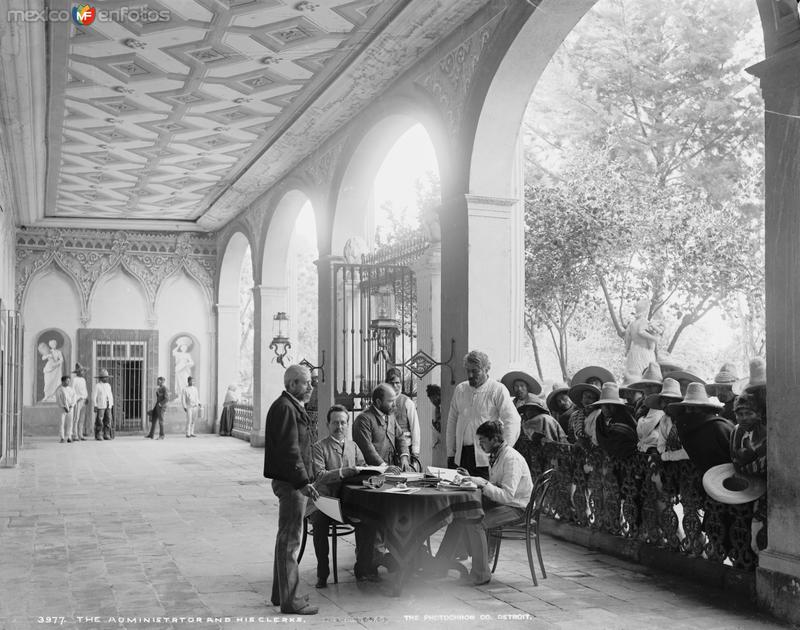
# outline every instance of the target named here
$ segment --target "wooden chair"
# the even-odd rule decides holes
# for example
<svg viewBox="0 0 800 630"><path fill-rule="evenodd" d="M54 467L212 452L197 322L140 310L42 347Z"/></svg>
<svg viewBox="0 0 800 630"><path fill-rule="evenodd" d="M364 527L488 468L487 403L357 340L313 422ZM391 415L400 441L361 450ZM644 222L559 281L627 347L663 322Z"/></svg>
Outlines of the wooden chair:
<svg viewBox="0 0 800 630"><path fill-rule="evenodd" d="M333 579L333 583L338 583L337 544L338 537L352 534L355 530L353 526L343 523L334 522L330 524L328 536L332 539L330 544ZM307 515L304 519L303 533L297 562L299 564L303 556L307 541L309 535L313 536L313 525Z"/></svg>
<svg viewBox="0 0 800 630"><path fill-rule="evenodd" d="M538 587L534 566L531 544L534 543L543 578L547 577L541 554L539 532L539 521L543 503L553 479L554 469L549 469L541 474L534 482L531 497L522 518L516 522L496 527L486 531L490 541L494 539L496 544L494 552L491 572L494 573L498 562L501 543L502 539L511 540L525 540L529 565L533 584Z"/></svg>

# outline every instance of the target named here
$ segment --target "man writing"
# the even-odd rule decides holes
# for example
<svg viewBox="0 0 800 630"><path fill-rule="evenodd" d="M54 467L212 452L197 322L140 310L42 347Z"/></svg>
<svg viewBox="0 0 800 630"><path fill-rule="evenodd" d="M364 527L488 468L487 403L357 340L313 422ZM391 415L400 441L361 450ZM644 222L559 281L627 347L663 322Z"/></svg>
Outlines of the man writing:
<svg viewBox="0 0 800 630"><path fill-rule="evenodd" d="M464 358L464 367L469 379L457 385L454 391L449 410L446 435L448 464L450 468L461 467L467 470L470 475L488 477L489 456L474 447L476 430L481 423L491 420L498 420L502 423L503 433L506 443L513 445L520 436L520 417L512 401L507 388L497 381L489 380L490 360L484 352L471 351Z"/></svg>
<svg viewBox="0 0 800 630"><path fill-rule="evenodd" d="M523 456L512 448L504 439L506 429L500 421L488 421L481 424L476 431L479 447L489 460L489 481L481 477L472 477L472 481L482 490L482 503L485 514L483 519L474 520L456 519L449 525L436 556L445 569L453 563L460 539L465 535L473 561L468 582L477 586L490 582L489 554L486 530L502 525L515 522L521 519L529 502L533 486L529 468Z"/></svg>
<svg viewBox="0 0 800 630"><path fill-rule="evenodd" d="M278 528L274 552L273 579L271 599L272 604L280 607L281 613L316 614L319 608L308 603L307 598L297 596L299 579L297 562L307 498L315 499L320 495L311 483L312 460L309 436L310 421L304 406L308 402L311 392L311 376L308 369L299 365L291 365L284 374L285 391L272 404L267 414L265 425L265 446L264 477L272 480L272 489L279 502Z"/></svg>
<svg viewBox="0 0 800 630"><path fill-rule="evenodd" d="M346 408L340 405L333 405L326 414L329 436L313 444L312 451L315 486L323 496L338 497L342 480L358 475L357 466L365 466L365 460L359 447L351 440L347 439L347 430L349 422L349 414ZM329 574L329 551L328 534L332 519L320 511L316 511L310 517L313 527L313 540L317 564L317 588L326 588ZM354 572L358 580L376 581L377 569L373 561L373 550L375 538L375 530L359 523L355 528L357 558Z"/></svg>

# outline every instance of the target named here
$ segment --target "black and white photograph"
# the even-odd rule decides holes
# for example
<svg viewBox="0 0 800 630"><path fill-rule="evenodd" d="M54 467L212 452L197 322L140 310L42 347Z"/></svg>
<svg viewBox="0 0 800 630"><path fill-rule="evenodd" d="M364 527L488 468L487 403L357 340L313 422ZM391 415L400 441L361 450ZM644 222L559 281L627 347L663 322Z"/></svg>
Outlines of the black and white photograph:
<svg viewBox="0 0 800 630"><path fill-rule="evenodd" d="M679 630L800 628L800 480L797 476L800 386L800 26L797 0L222 0L6 0L0 4L0 629L254 630L258 628Z"/></svg>

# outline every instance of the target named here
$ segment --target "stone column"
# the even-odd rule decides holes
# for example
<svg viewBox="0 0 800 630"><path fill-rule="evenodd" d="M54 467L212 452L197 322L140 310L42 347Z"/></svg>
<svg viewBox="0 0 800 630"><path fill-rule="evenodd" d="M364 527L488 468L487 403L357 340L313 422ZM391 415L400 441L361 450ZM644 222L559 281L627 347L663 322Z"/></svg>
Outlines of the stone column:
<svg viewBox="0 0 800 630"><path fill-rule="evenodd" d="M492 364L491 378L499 378L510 364L519 360L523 331L524 275L522 199L466 195L443 204L440 215L442 237L441 280L441 347L448 355L452 337L456 341L452 364L456 382L466 379L461 359L472 348L488 353ZM442 415L445 426L452 390L448 378L442 384Z"/></svg>
<svg viewBox="0 0 800 630"><path fill-rule="evenodd" d="M441 361L441 243L432 243L425 253L413 266L416 281L417 299L417 349L425 352L437 361ZM419 415L421 443L420 458L423 466L431 465L444 466L446 462L444 447L440 436L438 446L433 449L435 433L432 426L434 410L425 393L426 386L430 384L440 384L442 368L436 368L418 382L416 404ZM445 368L444 372L449 380L450 373ZM450 352L449 342L444 352Z"/></svg>
<svg viewBox="0 0 800 630"><path fill-rule="evenodd" d="M524 255L522 203L519 199L466 195L469 223L469 348L482 350L488 354L492 363L492 376L497 379L509 365L518 361L521 354L524 302Z"/></svg>
<svg viewBox="0 0 800 630"><path fill-rule="evenodd" d="M253 287L254 299L253 418L253 427L250 439L251 447L263 447L265 442L265 419L270 406L283 390L283 376L285 369L276 360L275 352L269 346L273 337L272 322L275 313L287 310L289 290L288 286L266 286L261 285Z"/></svg>
<svg viewBox="0 0 800 630"><path fill-rule="evenodd" d="M336 339L334 328L334 315L335 301L333 281L333 264L342 261L343 257L328 255L323 255L316 262L318 274L318 350L319 354L317 366L322 359L322 351L325 350L325 381L319 380L317 397L318 407L318 434L319 440L327 436L327 428L324 417L334 401L334 346Z"/></svg>
<svg viewBox="0 0 800 630"><path fill-rule="evenodd" d="M761 606L780 617L796 623L800 622L800 537L797 532L800 519L800 480L796 473L797 452L800 441L800 424L796 419L800 403L800 367L795 340L800 339L800 319L797 306L800 302L800 285L797 279L800 264L800 114L800 47L795 46L771 56L748 70L760 78L765 105L765 208L766 234L766 312L768 393L768 547L760 554L757 572L757 595Z"/></svg>
<svg viewBox="0 0 800 630"><path fill-rule="evenodd" d="M217 321L216 326L217 338L216 401L220 409L225 396L228 384L239 381L239 337L240 325L239 316L240 308L238 304L216 304ZM209 389L212 383L208 383Z"/></svg>

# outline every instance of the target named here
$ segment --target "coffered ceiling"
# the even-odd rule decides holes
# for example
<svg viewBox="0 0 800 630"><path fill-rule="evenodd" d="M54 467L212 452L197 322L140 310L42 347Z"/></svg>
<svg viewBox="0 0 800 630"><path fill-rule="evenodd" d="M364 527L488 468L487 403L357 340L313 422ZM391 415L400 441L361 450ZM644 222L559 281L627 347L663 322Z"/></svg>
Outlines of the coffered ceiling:
<svg viewBox="0 0 800 630"><path fill-rule="evenodd" d="M127 0L94 3L99 15L89 27L54 21L48 22L49 74L45 216L63 219L123 219L165 221L198 221L227 186L249 165L304 102L356 53L378 28L387 11L399 3L383 0L153 0L144 3ZM116 13L113 20L101 20L103 10Z"/></svg>

